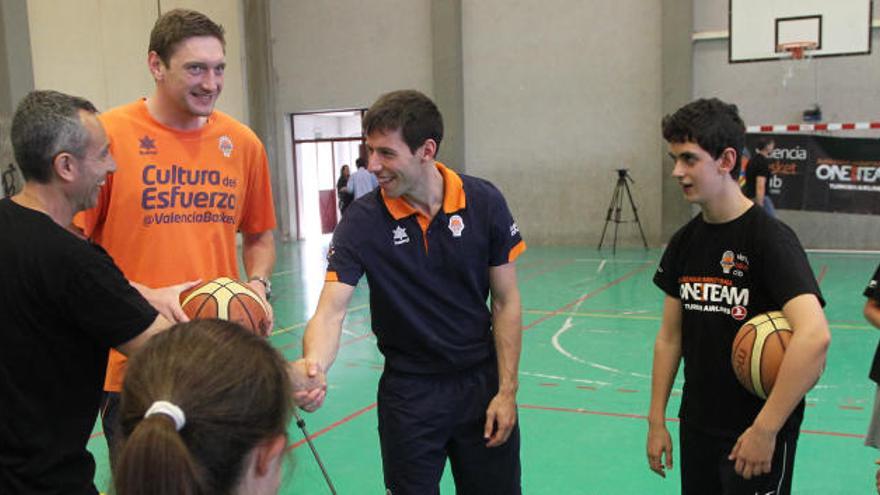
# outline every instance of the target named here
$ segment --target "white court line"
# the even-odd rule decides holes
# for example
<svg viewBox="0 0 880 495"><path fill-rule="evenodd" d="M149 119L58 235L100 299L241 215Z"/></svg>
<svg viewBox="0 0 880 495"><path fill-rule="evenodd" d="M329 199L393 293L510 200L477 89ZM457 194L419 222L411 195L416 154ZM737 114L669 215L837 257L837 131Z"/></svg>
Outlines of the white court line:
<svg viewBox="0 0 880 495"><path fill-rule="evenodd" d="M835 249L805 249L806 253L829 254L843 254L866 255L875 255L880 254L880 251L874 250L857 250Z"/></svg>
<svg viewBox="0 0 880 495"><path fill-rule="evenodd" d="M542 378L553 379L565 381L568 380L566 377L550 375L539 373L534 373L530 372L520 371L520 374L530 376Z"/></svg>
<svg viewBox="0 0 880 495"><path fill-rule="evenodd" d="M597 270L597 274L602 272L603 269L607 262L607 260L605 259L603 259L600 264Z"/></svg>
<svg viewBox="0 0 880 495"><path fill-rule="evenodd" d="M563 324L550 340L556 350L566 357L572 360L601 370L618 374L626 374L641 378L650 378L650 376L633 372L624 372L618 369L594 362L583 359L569 352L560 344L559 340L560 336L573 327L572 322L573 316L568 316ZM586 299L581 299L571 311L576 313L580 306Z"/></svg>
<svg viewBox="0 0 880 495"><path fill-rule="evenodd" d="M615 259L591 258L577 258L573 261L578 262L608 262L613 263L636 264L642 264L649 260L619 260Z"/></svg>

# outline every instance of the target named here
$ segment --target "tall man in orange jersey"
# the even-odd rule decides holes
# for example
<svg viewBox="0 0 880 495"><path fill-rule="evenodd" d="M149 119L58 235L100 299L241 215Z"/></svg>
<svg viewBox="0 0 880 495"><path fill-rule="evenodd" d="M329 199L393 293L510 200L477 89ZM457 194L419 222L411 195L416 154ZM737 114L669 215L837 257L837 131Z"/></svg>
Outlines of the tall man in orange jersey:
<svg viewBox="0 0 880 495"><path fill-rule="evenodd" d="M198 279L207 280L222 276L240 279L237 263L236 232L242 232L244 266L251 288L268 300L270 286L269 279L275 260L273 230L275 222L267 158L263 145L251 129L213 108L222 89L225 64L224 29L199 12L177 9L161 15L151 33L147 65L156 83L154 94L100 115L118 168L103 189L97 207L88 211L80 221L85 232L112 255L128 279L145 290ZM125 371L125 356L111 351L105 386L106 395L102 410L104 429L111 452L115 410ZM178 290L162 289L148 299L167 317L179 321L187 319L180 308Z"/></svg>

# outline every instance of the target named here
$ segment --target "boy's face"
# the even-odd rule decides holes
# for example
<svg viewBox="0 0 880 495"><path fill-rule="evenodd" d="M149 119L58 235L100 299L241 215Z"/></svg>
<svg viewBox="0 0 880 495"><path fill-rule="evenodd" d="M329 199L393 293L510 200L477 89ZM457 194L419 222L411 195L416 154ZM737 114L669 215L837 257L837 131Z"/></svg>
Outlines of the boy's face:
<svg viewBox="0 0 880 495"><path fill-rule="evenodd" d="M723 192L724 180L729 177L730 169L726 164L727 149L717 159L694 142L669 142L668 147L669 154L675 163L671 175L677 179L682 189L685 198L688 202L701 205L706 203Z"/></svg>

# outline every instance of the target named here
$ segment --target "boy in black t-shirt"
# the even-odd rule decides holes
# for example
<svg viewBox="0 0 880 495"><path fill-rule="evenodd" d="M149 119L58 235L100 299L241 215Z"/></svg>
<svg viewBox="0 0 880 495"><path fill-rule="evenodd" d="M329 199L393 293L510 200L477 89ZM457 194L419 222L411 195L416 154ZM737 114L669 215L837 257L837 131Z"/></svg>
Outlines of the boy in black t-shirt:
<svg viewBox="0 0 880 495"><path fill-rule="evenodd" d="M879 343L875 352L869 376L871 380L878 384L872 416L871 422L866 436L865 445L880 449L880 345ZM862 294L867 298L864 309L864 316L876 328L880 329L880 266L879 264L872 278ZM880 470L878 470L876 476L878 493L880 493ZM880 465L880 459L876 462Z"/></svg>
<svg viewBox="0 0 880 495"><path fill-rule="evenodd" d="M672 464L672 442L665 424L666 405L681 359L685 365L680 427L682 494L788 494L798 431L803 413L803 397L821 375L830 336L819 289L800 243L791 229L768 215L743 195L736 181L745 128L735 106L714 99L691 102L663 120L663 134L675 164L671 174L680 182L686 200L701 207L701 213L676 233L670 241L653 281L666 293L661 326L655 342L647 452L650 468L663 477ZM766 402L750 394L737 382L729 359L735 333L746 320L760 313L781 309L794 331L775 385Z"/></svg>

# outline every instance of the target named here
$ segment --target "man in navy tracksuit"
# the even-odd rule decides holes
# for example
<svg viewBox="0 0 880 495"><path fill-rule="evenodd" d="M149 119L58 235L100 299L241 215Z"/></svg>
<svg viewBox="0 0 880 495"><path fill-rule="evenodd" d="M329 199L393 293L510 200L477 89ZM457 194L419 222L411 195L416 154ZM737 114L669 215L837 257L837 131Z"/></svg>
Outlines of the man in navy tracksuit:
<svg viewBox="0 0 880 495"><path fill-rule="evenodd" d="M351 205L334 233L325 283L316 312L304 334L304 357L296 363L314 379L313 386L296 394L298 403L308 411L321 406L326 392L325 375L337 355L344 313L360 277L365 273L369 284L372 327L386 361L378 392L379 429L386 488L395 495L439 493L439 480L449 457L458 494L517 494L521 492L516 397L521 339L521 308L514 261L526 248L501 192L487 181L457 173L435 160L443 132L442 116L433 102L417 91L396 91L383 96L367 112L364 121L370 171L376 175L381 187ZM485 303L491 294L491 308Z"/></svg>

